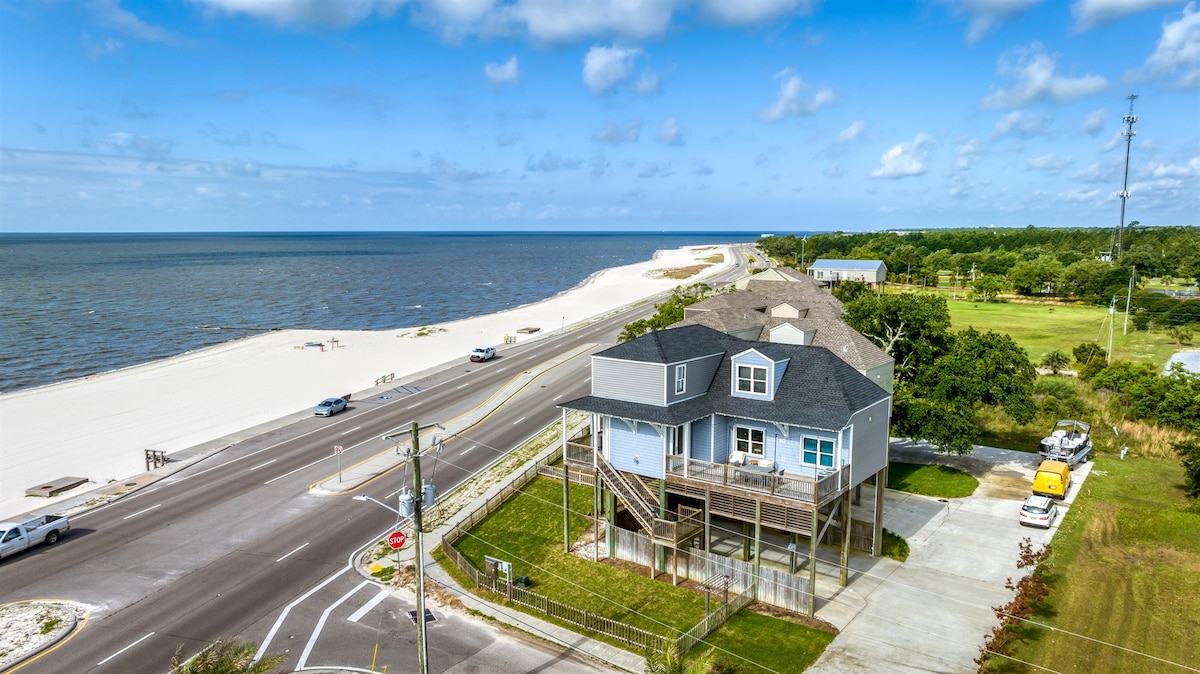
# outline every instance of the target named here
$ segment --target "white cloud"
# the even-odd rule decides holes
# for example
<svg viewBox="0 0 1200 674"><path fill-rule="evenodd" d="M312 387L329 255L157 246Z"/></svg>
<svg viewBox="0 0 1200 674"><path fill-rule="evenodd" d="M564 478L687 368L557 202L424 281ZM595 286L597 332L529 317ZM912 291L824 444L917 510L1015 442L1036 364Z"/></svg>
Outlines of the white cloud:
<svg viewBox="0 0 1200 674"><path fill-rule="evenodd" d="M665 177L671 175L671 162L648 162L638 174L639 178Z"/></svg>
<svg viewBox="0 0 1200 674"><path fill-rule="evenodd" d="M615 45L611 47L593 46L584 57L583 80L593 94L600 94L630 77L632 73L635 59L644 53L638 48L624 49Z"/></svg>
<svg viewBox="0 0 1200 674"><path fill-rule="evenodd" d="M922 175L928 171L931 152L936 143L932 136L919 132L911 143L897 143L882 154L880 167L871 173L871 177L884 178L897 178Z"/></svg>
<svg viewBox="0 0 1200 674"><path fill-rule="evenodd" d="M955 165L956 170L968 170L982 152L981 144L976 138L969 138L957 145L955 151L957 157Z"/></svg>
<svg viewBox="0 0 1200 674"><path fill-rule="evenodd" d="M123 42L118 39L110 37L94 38L85 31L80 38L81 45L89 59L96 59L122 50L124 46Z"/></svg>
<svg viewBox="0 0 1200 674"><path fill-rule="evenodd" d="M838 164L832 164L827 166L824 170L825 175L832 177L842 177L845 173L845 169L844 165Z"/></svg>
<svg viewBox="0 0 1200 674"><path fill-rule="evenodd" d="M1072 191L1059 193L1055 198L1059 201L1067 203L1077 203L1093 205L1101 198L1101 191L1097 189L1080 188Z"/></svg>
<svg viewBox="0 0 1200 674"><path fill-rule="evenodd" d="M1093 112L1085 116L1083 120L1082 128L1085 133L1095 136L1102 130L1107 121L1108 114L1106 110L1102 109Z"/></svg>
<svg viewBox="0 0 1200 674"><path fill-rule="evenodd" d="M1034 5L1038 4L1043 0L944 0L945 4L951 5L955 15L967 17L969 22L966 37L967 44L976 44L990 33L999 24L1009 20Z"/></svg>
<svg viewBox="0 0 1200 674"><path fill-rule="evenodd" d="M642 125L642 119L633 119L622 126L609 119L604 129L593 137L593 140L613 145L618 145L624 143L636 142L639 138Z"/></svg>
<svg viewBox="0 0 1200 674"><path fill-rule="evenodd" d="M812 114L834 102L836 97L833 91L827 88L818 90L810 100L803 100L802 95L808 87L792 68L787 68L776 74L775 79L782 80L775 102L758 112L758 118L764 121L780 121L792 116Z"/></svg>
<svg viewBox="0 0 1200 674"><path fill-rule="evenodd" d="M600 178L606 173L611 166L611 164L607 159L602 149L595 155L589 163L590 171L590 175L594 178Z"/></svg>
<svg viewBox="0 0 1200 674"><path fill-rule="evenodd" d="M526 170L531 171L552 172L560 170L571 170L579 168L583 163L581 159L572 157L562 157L547 150L540 159L536 159L529 157L526 162Z"/></svg>
<svg viewBox="0 0 1200 674"><path fill-rule="evenodd" d="M496 85L503 84L514 84L518 82L520 77L518 61L517 56L513 56L503 64L493 63L487 63L484 70L489 83Z"/></svg>
<svg viewBox="0 0 1200 674"><path fill-rule="evenodd" d="M1006 114L995 125L994 137L1013 135L1023 138L1029 138L1044 134L1052 119L1043 113L1035 114L1020 110L1016 110Z"/></svg>
<svg viewBox="0 0 1200 674"><path fill-rule="evenodd" d="M842 144L851 142L859 138L865 129L865 122L861 120L856 120L839 133L835 141L836 144Z"/></svg>
<svg viewBox="0 0 1200 674"><path fill-rule="evenodd" d="M91 148L123 155L131 154L149 160L165 159L170 155L173 148L173 142L167 139L153 138L127 132L115 132L98 141L85 139L84 145Z"/></svg>
<svg viewBox="0 0 1200 674"><path fill-rule="evenodd" d="M431 172L437 175L440 175L454 182L465 182L475 180L481 178L482 174L476 171L470 170L463 167L459 164L447 161L439 155L433 155L430 160L430 164Z"/></svg>
<svg viewBox="0 0 1200 674"><path fill-rule="evenodd" d="M1127 15L1161 7L1178 4L1178 0L1077 0L1072 6L1071 10L1075 20L1075 30L1081 32L1087 31L1100 24L1112 21Z"/></svg>
<svg viewBox="0 0 1200 674"><path fill-rule="evenodd" d="M661 81L657 74L648 69L642 73L638 80L633 86L633 90L637 93L643 95L651 95L659 92L661 88Z"/></svg>
<svg viewBox="0 0 1200 674"><path fill-rule="evenodd" d="M589 0L585 2L564 3L560 0L519 0L504 10L503 19L508 23L523 27L536 40L553 43L561 43L601 35L615 35L635 39L661 35L671 26L674 12L679 3L674 0Z"/></svg>
<svg viewBox="0 0 1200 674"><path fill-rule="evenodd" d="M1035 102L1050 100L1060 103L1065 103L1104 91L1107 87L1107 81L1103 76L1092 75L1076 78L1063 77L1055 75L1058 55L1048 55L1041 44L1035 42L1027 48L1015 50L1001 57L997 65L997 71L1001 76L1010 75L1016 80L1010 88L993 89L983 100L983 107L988 109L1019 108Z"/></svg>
<svg viewBox="0 0 1200 674"><path fill-rule="evenodd" d="M730 25L748 25L757 24L772 20L784 15L807 15L811 13L816 2L812 0L703 0L700 4L705 15L723 24Z"/></svg>
<svg viewBox="0 0 1200 674"><path fill-rule="evenodd" d="M97 0L91 5L102 25L119 31L130 37L151 42L176 43L178 39L168 30L145 22L131 12L120 7L116 0Z"/></svg>
<svg viewBox="0 0 1200 674"><path fill-rule="evenodd" d="M1163 76L1179 72L1179 77L1174 84L1182 88L1200 88L1200 12L1196 11L1194 2L1189 2L1184 9L1181 17L1176 21L1164 24L1162 33L1154 53L1147 59L1142 68L1142 75L1147 76Z"/></svg>
<svg viewBox="0 0 1200 674"><path fill-rule="evenodd" d="M406 0L356 0L352 2L341 0L195 0L215 10L230 14L243 14L279 24L298 24L342 28L352 26L375 14L386 17L393 15L398 8L404 4Z"/></svg>
<svg viewBox="0 0 1200 674"><path fill-rule="evenodd" d="M658 140L668 145L675 146L683 145L682 131L674 117L668 117L664 122L658 134Z"/></svg>
<svg viewBox="0 0 1200 674"><path fill-rule="evenodd" d="M503 133L496 138L497 144L502 147L507 147L513 145L519 140L520 136L508 133Z"/></svg>
<svg viewBox="0 0 1200 674"><path fill-rule="evenodd" d="M1044 171L1051 175L1056 175L1069 166L1074 163L1074 158L1070 156L1061 157L1052 152L1033 157L1026 160L1025 164L1026 170L1039 170Z"/></svg>

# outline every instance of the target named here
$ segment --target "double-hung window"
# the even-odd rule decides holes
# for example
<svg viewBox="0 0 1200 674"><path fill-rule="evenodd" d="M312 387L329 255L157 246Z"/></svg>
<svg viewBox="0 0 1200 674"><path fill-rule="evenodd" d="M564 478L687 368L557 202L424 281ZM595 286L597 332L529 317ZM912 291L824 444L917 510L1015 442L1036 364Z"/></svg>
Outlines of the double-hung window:
<svg viewBox="0 0 1200 674"><path fill-rule="evenodd" d="M735 449L741 452L757 455L763 455L765 442L765 434L763 429L744 427L735 427Z"/></svg>
<svg viewBox="0 0 1200 674"><path fill-rule="evenodd" d="M740 365L737 368L737 391L745 393L763 394L767 394L767 367Z"/></svg>
<svg viewBox="0 0 1200 674"><path fill-rule="evenodd" d="M833 467L834 463L834 442L831 440L825 440L816 438L806 437L803 442L802 464L826 467Z"/></svg>
<svg viewBox="0 0 1200 674"><path fill-rule="evenodd" d="M681 364L675 367L675 384L674 391L677 396L684 393L686 389L686 365Z"/></svg>

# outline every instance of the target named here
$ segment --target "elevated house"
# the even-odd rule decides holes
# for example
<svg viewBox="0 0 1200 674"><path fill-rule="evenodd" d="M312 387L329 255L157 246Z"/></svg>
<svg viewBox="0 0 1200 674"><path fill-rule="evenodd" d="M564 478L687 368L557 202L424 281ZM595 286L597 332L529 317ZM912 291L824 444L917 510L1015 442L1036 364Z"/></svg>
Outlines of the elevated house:
<svg viewBox="0 0 1200 674"><path fill-rule="evenodd" d="M874 287L885 282L887 270L886 265L881 260L858 260L818 259L808 267L807 273L818 281L824 284L835 284L846 280L858 281Z"/></svg>
<svg viewBox="0 0 1200 674"><path fill-rule="evenodd" d="M592 433L587 444L566 443L566 463L595 470L603 489L611 493L658 547L679 549L704 534L709 516L718 515L754 525L756 554L762 526L808 538L812 557L831 525L840 531L843 585L849 546L851 490L874 479L876 491L871 548L876 554L881 537L882 492L887 462L891 395L827 348L812 345L745 340L696 323L649 334L592 355L592 394L560 405L563 409L590 412ZM809 564L810 588L815 581L815 564Z"/></svg>

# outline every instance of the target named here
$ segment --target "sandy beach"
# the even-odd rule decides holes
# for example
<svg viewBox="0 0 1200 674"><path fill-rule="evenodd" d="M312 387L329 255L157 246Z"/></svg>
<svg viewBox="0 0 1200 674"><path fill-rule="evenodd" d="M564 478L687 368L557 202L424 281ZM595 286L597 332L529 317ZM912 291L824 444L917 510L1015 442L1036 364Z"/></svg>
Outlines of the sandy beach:
<svg viewBox="0 0 1200 674"><path fill-rule="evenodd" d="M288 415L308 410L322 398L371 389L379 377L392 374L398 381L433 366L465 360L473 346L490 345L502 349L506 335L522 342L545 336L686 283L694 282L728 267L731 258L726 247L699 246L659 252L653 260L605 270L575 289L538 303L506 311L443 324L378 331L333 331L289 330L268 333L129 368L48 386L0 395L0 520L33 510L52 510L52 503L144 471L144 449L174 452L218 439ZM25 489L65 476L88 477L88 483L54 498L24 497ZM718 252L726 252L721 262L684 281L661 277L663 270L693 266ZM535 334L519 334L518 328L539 327Z"/></svg>

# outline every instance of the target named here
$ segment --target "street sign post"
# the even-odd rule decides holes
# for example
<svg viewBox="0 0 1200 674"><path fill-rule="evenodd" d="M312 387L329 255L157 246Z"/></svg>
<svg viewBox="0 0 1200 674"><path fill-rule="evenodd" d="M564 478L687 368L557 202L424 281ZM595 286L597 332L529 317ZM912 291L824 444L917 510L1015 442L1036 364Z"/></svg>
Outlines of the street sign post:
<svg viewBox="0 0 1200 674"><path fill-rule="evenodd" d="M398 550L404 546L406 542L406 536L404 532L400 531L395 531L388 536L387 541L391 548Z"/></svg>
<svg viewBox="0 0 1200 674"><path fill-rule="evenodd" d="M337 458L338 463L339 483L342 479L341 456L343 452L343 447L339 445L334 446L334 453Z"/></svg>

